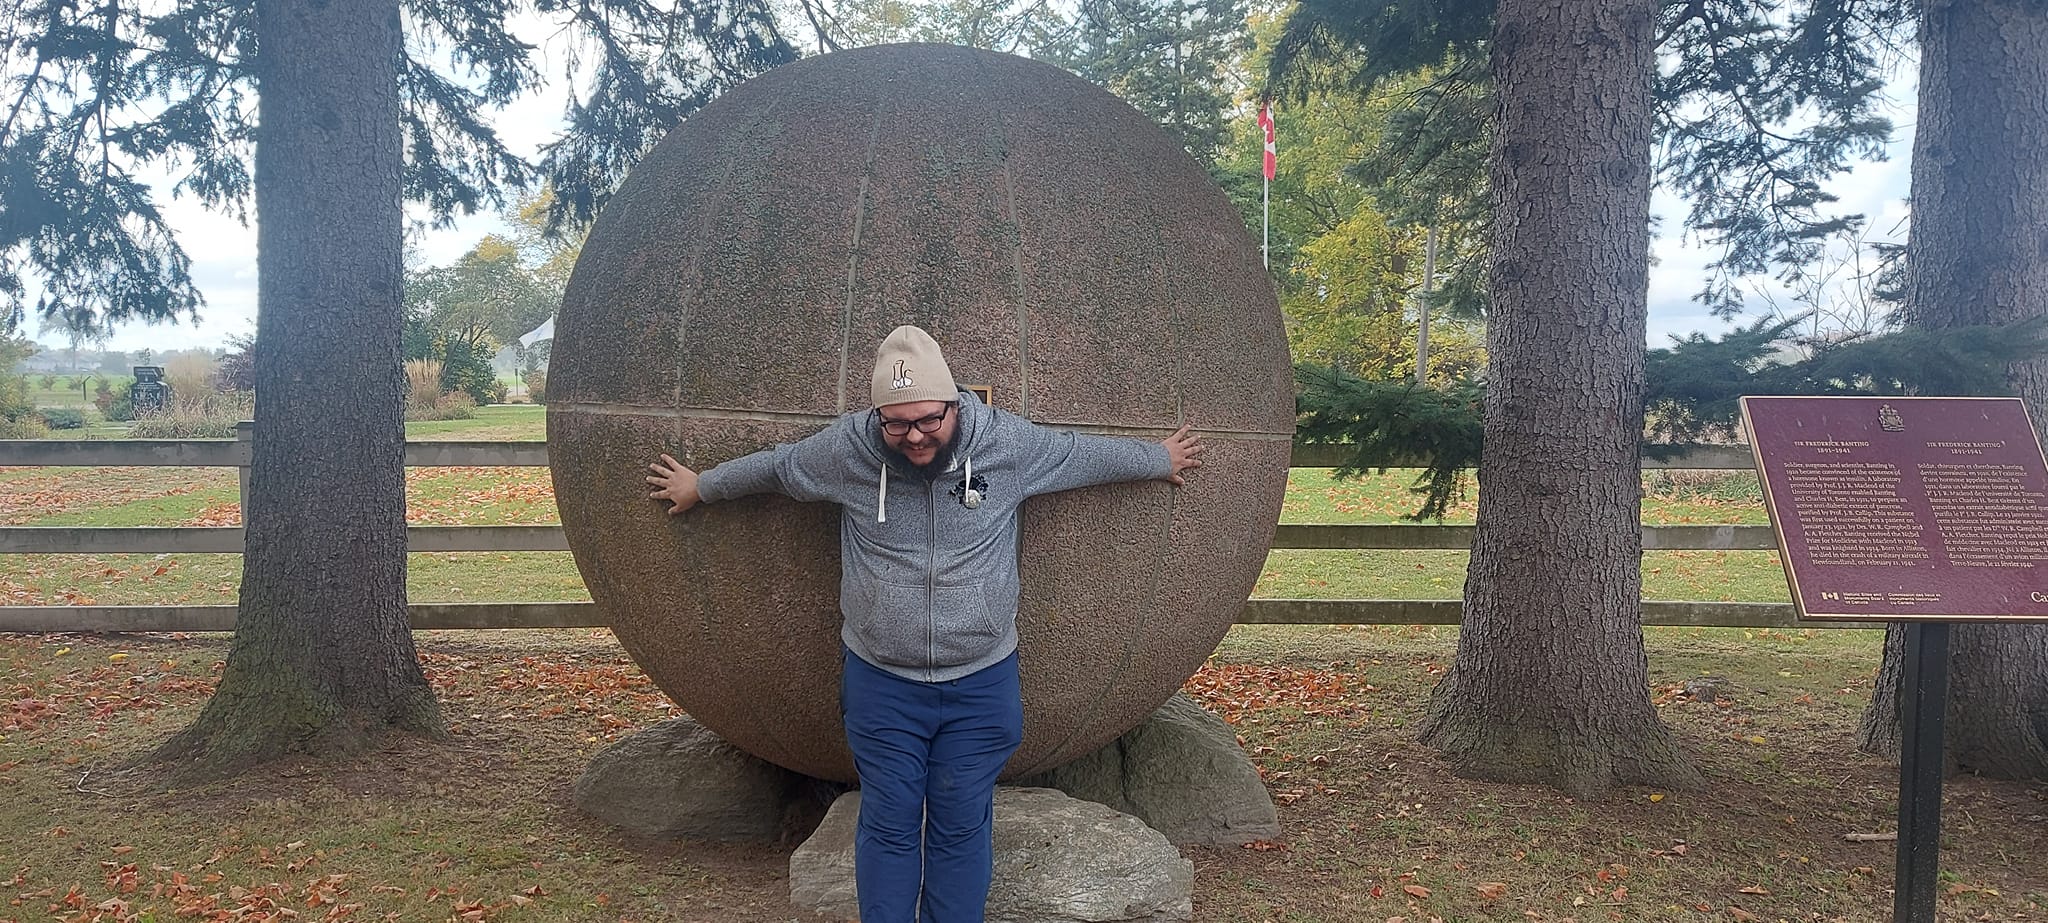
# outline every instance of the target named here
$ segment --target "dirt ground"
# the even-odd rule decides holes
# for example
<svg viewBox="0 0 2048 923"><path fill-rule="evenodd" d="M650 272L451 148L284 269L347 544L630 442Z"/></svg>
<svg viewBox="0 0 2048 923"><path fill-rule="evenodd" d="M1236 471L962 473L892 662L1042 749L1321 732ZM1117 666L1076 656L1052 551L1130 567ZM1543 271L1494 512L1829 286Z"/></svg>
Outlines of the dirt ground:
<svg viewBox="0 0 2048 923"><path fill-rule="evenodd" d="M350 761L275 763L232 781L180 786L156 771L120 768L198 713L226 648L218 636L0 636L0 675L9 696L0 731L0 865L0 921L224 919L807 921L786 899L789 847L636 841L577 813L569 789L596 748L676 712L604 632L450 632L420 634L421 653L451 728L446 741L399 740ZM1456 642L1444 628L1239 628L1187 690L1234 724L1277 801L1285 836L1244 849L1185 848L1196 869L1195 920L1289 923L1320 921L1882 921L1890 918L1893 844L1844 839L1894 829L1896 768L1854 750L1852 733L1876 665L1875 643L1825 633L1653 632L1653 700L1709 783L1699 791L1629 788L1586 802L1546 789L1455 778L1410 732ZM1959 776L1946 785L1941 920L2048 921L2048 786ZM1730 690L1715 701L1694 701L1679 684L1702 673L1726 677Z"/></svg>

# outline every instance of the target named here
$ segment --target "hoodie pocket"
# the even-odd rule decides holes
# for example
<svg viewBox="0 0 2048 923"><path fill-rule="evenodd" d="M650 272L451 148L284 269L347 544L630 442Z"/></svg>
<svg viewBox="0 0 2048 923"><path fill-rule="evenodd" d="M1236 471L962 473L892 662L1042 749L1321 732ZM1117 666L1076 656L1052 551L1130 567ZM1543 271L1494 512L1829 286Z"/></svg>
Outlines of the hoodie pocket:
<svg viewBox="0 0 2048 923"><path fill-rule="evenodd" d="M879 663L894 666L922 666L927 660L924 613L926 608L925 588L877 581L861 581L857 586L862 604L858 611L848 612L850 627L865 649L859 652Z"/></svg>
<svg viewBox="0 0 2048 923"><path fill-rule="evenodd" d="M854 634L866 645L868 654L888 665L916 667L940 667L964 664L987 654L1001 637L989 614L985 593L980 585L930 587L877 581L869 585L872 605L850 624Z"/></svg>
<svg viewBox="0 0 2048 923"><path fill-rule="evenodd" d="M953 666L969 663L988 655L1002 635L991 617L984 588L978 583L961 586L939 586L934 588L933 605L933 640L934 666Z"/></svg>

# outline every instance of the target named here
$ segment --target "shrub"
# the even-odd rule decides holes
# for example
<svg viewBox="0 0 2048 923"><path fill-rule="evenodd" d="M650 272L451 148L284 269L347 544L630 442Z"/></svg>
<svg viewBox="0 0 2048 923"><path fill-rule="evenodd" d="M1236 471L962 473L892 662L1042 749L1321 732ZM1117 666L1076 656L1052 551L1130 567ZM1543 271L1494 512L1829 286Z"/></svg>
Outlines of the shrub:
<svg viewBox="0 0 2048 923"><path fill-rule="evenodd" d="M41 439L49 437L49 428L39 416L32 415L16 419L0 417L0 439Z"/></svg>
<svg viewBox="0 0 2048 923"><path fill-rule="evenodd" d="M252 349L255 342L253 336L231 336L227 338L232 350L220 358L216 374L215 385L220 391L255 391Z"/></svg>
<svg viewBox="0 0 2048 923"><path fill-rule="evenodd" d="M84 428L86 422L83 413L78 410L69 408L42 408L38 412L42 420L50 429L64 430Z"/></svg>
<svg viewBox="0 0 2048 923"><path fill-rule="evenodd" d="M475 417L475 401L466 393L458 391L444 396L432 407L417 407L409 409L404 416L406 420L416 422L447 420L470 419Z"/></svg>
<svg viewBox="0 0 2048 923"><path fill-rule="evenodd" d="M544 370L534 370L526 373L524 377L524 383L528 391L530 401L536 404L545 403L547 375Z"/></svg>
<svg viewBox="0 0 2048 923"><path fill-rule="evenodd" d="M430 410L436 406L443 393L441 385L442 363L435 359L412 359L403 363L407 387L406 405L408 410Z"/></svg>
<svg viewBox="0 0 2048 923"><path fill-rule="evenodd" d="M28 376L24 374L13 374L12 370L19 362L33 354L35 346L27 340L9 335L0 335L0 419L17 421L25 419L34 419L37 426L41 426L41 420L34 415L35 403L31 397Z"/></svg>
<svg viewBox="0 0 2048 923"><path fill-rule="evenodd" d="M41 376L40 381L42 389L47 391L56 389L59 378L54 373L46 373Z"/></svg>
<svg viewBox="0 0 2048 923"><path fill-rule="evenodd" d="M205 414L209 397L219 391L216 385L217 362L210 356L193 353L184 353L171 358L165 366L164 379L171 390L171 403L176 411Z"/></svg>
<svg viewBox="0 0 2048 923"><path fill-rule="evenodd" d="M105 378L97 379L98 385L93 402L109 421L128 421L136 419L131 398L132 381L124 381L110 387Z"/></svg>
<svg viewBox="0 0 2048 923"><path fill-rule="evenodd" d="M165 413L151 415L137 420L130 426L129 437L139 439L203 439L232 438L239 414L217 415L174 409Z"/></svg>

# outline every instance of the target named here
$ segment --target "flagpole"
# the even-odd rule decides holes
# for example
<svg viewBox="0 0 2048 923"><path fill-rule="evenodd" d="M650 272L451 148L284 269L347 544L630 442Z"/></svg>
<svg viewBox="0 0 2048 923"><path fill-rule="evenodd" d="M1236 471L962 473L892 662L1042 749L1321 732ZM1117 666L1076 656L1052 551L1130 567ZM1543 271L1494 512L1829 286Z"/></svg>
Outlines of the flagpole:
<svg viewBox="0 0 2048 923"><path fill-rule="evenodd" d="M1261 100L1258 112L1258 124L1261 130L1263 143L1261 171L1262 175L1262 264L1270 270L1270 185L1276 171L1275 142L1275 129L1270 98Z"/></svg>

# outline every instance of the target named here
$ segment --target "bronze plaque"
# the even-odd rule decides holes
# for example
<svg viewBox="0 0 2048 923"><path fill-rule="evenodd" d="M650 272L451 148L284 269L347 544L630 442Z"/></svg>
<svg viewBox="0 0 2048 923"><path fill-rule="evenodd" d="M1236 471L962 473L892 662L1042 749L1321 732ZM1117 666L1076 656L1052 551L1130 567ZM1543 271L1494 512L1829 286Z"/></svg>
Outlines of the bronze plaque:
<svg viewBox="0 0 2048 923"><path fill-rule="evenodd" d="M1744 397L1741 402L1767 506L1796 610L1803 619L1914 621L2048 620L2048 468L2025 406L2015 398Z"/></svg>

